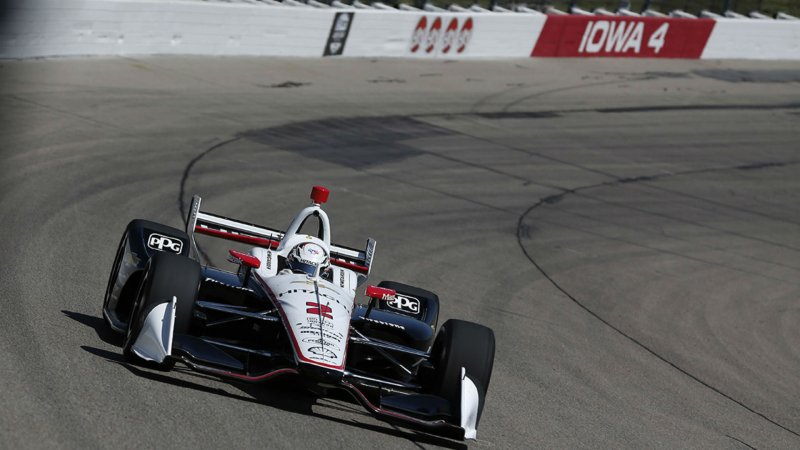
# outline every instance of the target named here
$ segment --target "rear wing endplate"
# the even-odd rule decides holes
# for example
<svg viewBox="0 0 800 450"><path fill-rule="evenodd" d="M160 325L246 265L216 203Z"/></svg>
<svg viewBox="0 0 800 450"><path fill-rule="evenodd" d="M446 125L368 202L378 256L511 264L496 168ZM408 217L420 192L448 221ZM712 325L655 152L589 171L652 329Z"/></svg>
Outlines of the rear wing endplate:
<svg viewBox="0 0 800 450"><path fill-rule="evenodd" d="M253 224L232 219L200 210L201 196L193 196L186 224L186 232L190 239L191 247L191 254L194 259L200 260L200 256L195 239L195 232L219 238L271 249L276 249L284 235L284 231ZM331 244L331 263L335 265L355 271L366 278L369 274L375 250L376 242L373 238L368 238L364 251L340 245Z"/></svg>

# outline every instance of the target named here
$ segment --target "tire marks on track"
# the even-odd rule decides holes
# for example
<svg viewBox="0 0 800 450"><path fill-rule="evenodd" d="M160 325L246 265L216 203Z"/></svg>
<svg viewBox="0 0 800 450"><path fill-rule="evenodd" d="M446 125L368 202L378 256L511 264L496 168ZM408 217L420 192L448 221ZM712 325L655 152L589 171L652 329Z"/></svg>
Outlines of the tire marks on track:
<svg viewBox="0 0 800 450"><path fill-rule="evenodd" d="M527 228L524 224L525 219L541 206L558 202L568 195L573 195L598 188L668 178L676 176L732 170L753 169L753 165L742 165L733 167L695 171L680 172L644 177L644 179L618 179L617 181L584 186L576 188L567 193L546 197L540 199L519 216L517 226L517 244L524 255L544 278L572 302L592 317L633 344L695 382L773 425L799 438L799 432L783 424L730 395L686 369L680 366L649 346L604 318L566 289L550 275L528 251L523 243ZM771 167L789 164L784 162L763 163L763 167ZM730 436L726 436L743 444L748 445L743 442Z"/></svg>

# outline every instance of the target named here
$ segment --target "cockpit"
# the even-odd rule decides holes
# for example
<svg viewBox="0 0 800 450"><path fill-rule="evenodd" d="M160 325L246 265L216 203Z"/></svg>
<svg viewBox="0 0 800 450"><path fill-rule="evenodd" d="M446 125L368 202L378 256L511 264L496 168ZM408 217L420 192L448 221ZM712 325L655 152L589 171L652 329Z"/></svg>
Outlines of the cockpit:
<svg viewBox="0 0 800 450"><path fill-rule="evenodd" d="M307 242L297 245L291 250L286 258L286 266L294 273L304 273L312 278L318 275L323 275L326 270L330 265L330 258L326 251L322 246L315 242Z"/></svg>

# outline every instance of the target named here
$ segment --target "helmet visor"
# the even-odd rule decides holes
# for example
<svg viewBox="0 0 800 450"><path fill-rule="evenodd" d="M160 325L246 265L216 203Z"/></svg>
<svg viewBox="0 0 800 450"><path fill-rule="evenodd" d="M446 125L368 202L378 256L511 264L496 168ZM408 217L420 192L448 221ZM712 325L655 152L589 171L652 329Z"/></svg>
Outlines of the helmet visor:
<svg viewBox="0 0 800 450"><path fill-rule="evenodd" d="M317 272L318 264L313 264L305 263L297 260L293 260L289 262L289 266L293 272L298 273L305 273L310 276L314 276Z"/></svg>

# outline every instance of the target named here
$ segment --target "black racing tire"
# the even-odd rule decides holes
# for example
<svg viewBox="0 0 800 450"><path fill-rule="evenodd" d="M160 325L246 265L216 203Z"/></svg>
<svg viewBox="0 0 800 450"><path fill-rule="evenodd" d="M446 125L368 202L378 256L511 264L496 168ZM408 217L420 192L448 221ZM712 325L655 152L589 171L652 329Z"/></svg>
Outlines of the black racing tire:
<svg viewBox="0 0 800 450"><path fill-rule="evenodd" d="M437 325L439 312L439 298L437 294L417 287L393 281L381 281L377 286L395 290L398 294L412 296L425 302L425 314L420 317L415 317L435 329ZM392 312L398 312L382 302L378 302L378 309L380 309Z"/></svg>
<svg viewBox="0 0 800 450"><path fill-rule="evenodd" d="M108 317L106 312L108 308L112 292L118 280L122 259L126 249L128 234L127 229L121 239L117 249L112 267L107 284L107 288L105 292L103 303L103 318L108 327L112 329L115 329Z"/></svg>
<svg viewBox="0 0 800 450"><path fill-rule="evenodd" d="M441 326L434 343L431 355L431 360L435 368L435 372L432 389L433 393L449 401L454 415L458 417L460 409L460 393L461 367L465 368L468 375L476 382L478 390L485 396L489 386L493 367L495 348L495 339L494 332L489 328L475 323L454 319L449 319ZM483 405L481 401L478 414L479 419Z"/></svg>
<svg viewBox="0 0 800 450"><path fill-rule="evenodd" d="M126 333L123 345L123 354L129 361L139 363L145 362L133 352L132 348L138 337L147 316L153 308L161 304L170 302L174 296L177 300L176 307L174 329L174 334L187 334L191 325L193 311L202 278L201 273L201 268L198 262L180 255L158 252L148 262L139 290L132 307L130 324ZM161 364L146 362L164 370L170 370L174 364L174 359L168 358Z"/></svg>
<svg viewBox="0 0 800 450"><path fill-rule="evenodd" d="M103 302L103 319L109 327L118 331L125 332L128 326L129 314L143 270L152 256L158 253L168 253L173 252L185 257L189 257L190 245L188 235L182 231L162 224L140 219L135 219L128 224L117 248L114 261L111 268ZM174 244L179 242L180 247L171 249L164 247L160 250L148 244L148 240L154 233L167 238ZM121 269L125 261L125 270ZM112 296L115 300L112 304Z"/></svg>

